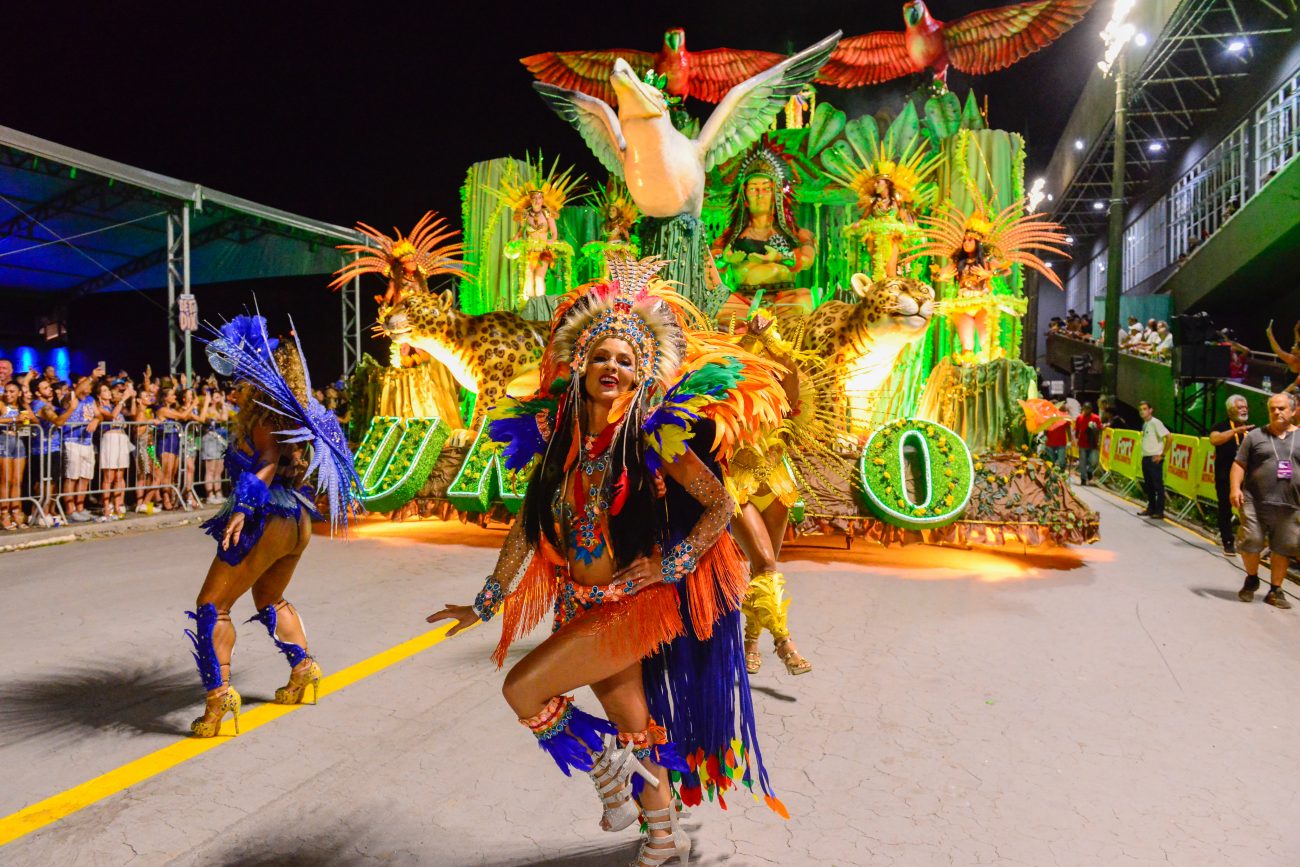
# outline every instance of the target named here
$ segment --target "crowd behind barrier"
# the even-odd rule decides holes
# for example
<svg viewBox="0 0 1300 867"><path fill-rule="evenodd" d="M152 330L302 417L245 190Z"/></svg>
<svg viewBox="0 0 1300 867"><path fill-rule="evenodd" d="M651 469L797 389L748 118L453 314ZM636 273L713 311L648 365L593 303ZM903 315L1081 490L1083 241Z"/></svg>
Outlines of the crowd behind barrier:
<svg viewBox="0 0 1300 867"><path fill-rule="evenodd" d="M148 367L138 381L125 371L109 377L102 364L89 374L60 380L53 368L16 373L9 361L0 357L0 530L122 519L131 511L184 510L222 503L230 488L223 463L239 398L238 390L211 377L189 383L184 375L155 378ZM346 402L339 383L316 391L313 396L346 422Z"/></svg>
<svg viewBox="0 0 1300 867"><path fill-rule="evenodd" d="M1171 433L1168 455L1163 462L1162 478L1167 489L1179 495L1183 503L1180 511L1174 511L1180 517L1187 517L1198 509L1202 501L1211 506L1218 503L1215 476L1215 450L1208 438ZM1140 440L1140 431L1108 428L1102 432L1100 451L1100 466L1103 480L1109 480L1123 492L1135 491L1142 483Z"/></svg>

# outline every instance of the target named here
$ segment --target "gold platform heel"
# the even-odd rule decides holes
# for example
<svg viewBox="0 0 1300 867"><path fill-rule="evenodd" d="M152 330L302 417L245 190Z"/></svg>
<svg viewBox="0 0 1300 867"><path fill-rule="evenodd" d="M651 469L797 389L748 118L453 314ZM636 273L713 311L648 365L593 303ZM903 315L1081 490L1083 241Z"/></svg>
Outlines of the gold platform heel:
<svg viewBox="0 0 1300 867"><path fill-rule="evenodd" d="M319 682L322 676L322 672L315 660L311 660L309 665L300 673L291 673L290 679L287 685L277 689L274 698L274 703L284 705L294 705L302 703L307 686L311 686L313 694L311 705L317 704Z"/></svg>
<svg viewBox="0 0 1300 867"><path fill-rule="evenodd" d="M242 705L242 697L233 687L227 686L224 692L217 696L208 698L204 715L194 720L191 725L192 737L209 738L217 736L226 713L233 714L235 735L239 735L239 715Z"/></svg>

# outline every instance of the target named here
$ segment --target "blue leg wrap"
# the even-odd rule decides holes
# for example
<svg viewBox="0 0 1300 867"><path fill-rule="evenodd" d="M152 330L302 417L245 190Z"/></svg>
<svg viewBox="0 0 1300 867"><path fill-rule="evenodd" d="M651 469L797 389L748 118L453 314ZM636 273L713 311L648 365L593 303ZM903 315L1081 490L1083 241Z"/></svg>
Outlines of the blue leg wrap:
<svg viewBox="0 0 1300 867"><path fill-rule="evenodd" d="M543 730L532 729L542 750L552 757L562 772L568 776L573 768L586 773L592 768L595 754L599 754L603 748L602 738L606 734L616 734L617 728L606 720L589 715L571 704L571 699L566 699L563 712Z"/></svg>
<svg viewBox="0 0 1300 867"><path fill-rule="evenodd" d="M641 761L649 760L668 770L689 774L690 768L680 755L676 743L669 741L664 743L638 750L634 750L634 756ZM646 782L639 774L633 774L631 778L633 797L639 799Z"/></svg>
<svg viewBox="0 0 1300 867"><path fill-rule="evenodd" d="M218 618L218 612L213 603L207 603L198 607L196 612L186 612L187 617L195 621L196 625L194 630L186 629L185 633L193 645L193 656L203 683L208 691L216 690L223 685L221 666L216 656L213 635Z"/></svg>
<svg viewBox="0 0 1300 867"><path fill-rule="evenodd" d="M250 623L255 621L264 625L276 646L285 656L292 669L309 656L308 652L299 645L279 640L276 634L277 614L275 603L260 609L256 615L246 621Z"/></svg>

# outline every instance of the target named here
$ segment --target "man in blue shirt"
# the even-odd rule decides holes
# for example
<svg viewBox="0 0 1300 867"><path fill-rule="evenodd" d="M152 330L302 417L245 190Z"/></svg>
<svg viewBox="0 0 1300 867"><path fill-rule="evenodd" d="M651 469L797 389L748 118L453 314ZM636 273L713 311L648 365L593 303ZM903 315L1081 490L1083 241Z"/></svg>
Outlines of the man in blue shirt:
<svg viewBox="0 0 1300 867"><path fill-rule="evenodd" d="M62 445L64 458L64 508L69 520L78 523L90 522L94 518L85 510L85 493L89 488L95 469L95 451L93 443L93 433L99 422L99 413L94 399L90 394L93 382L89 376L81 376L76 380L73 392L69 399L71 413L63 429Z"/></svg>

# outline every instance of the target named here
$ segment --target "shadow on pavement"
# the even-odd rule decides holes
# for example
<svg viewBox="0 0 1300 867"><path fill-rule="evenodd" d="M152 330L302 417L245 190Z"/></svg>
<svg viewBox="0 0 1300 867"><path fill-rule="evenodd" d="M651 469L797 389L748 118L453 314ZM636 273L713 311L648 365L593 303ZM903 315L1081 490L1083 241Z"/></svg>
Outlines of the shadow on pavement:
<svg viewBox="0 0 1300 867"><path fill-rule="evenodd" d="M186 735L189 727L164 721L170 716L187 708L202 712L202 692L192 670L158 666L148 667L125 661L119 665L97 662L51 674L39 680L13 681L0 684L0 726L10 738L19 739L40 734L80 736L86 732L122 729L144 733Z"/></svg>
<svg viewBox="0 0 1300 867"><path fill-rule="evenodd" d="M752 692L758 692L780 701L789 702L797 702L797 697L784 693L772 687L754 684L751 680L750 687Z"/></svg>
<svg viewBox="0 0 1300 867"><path fill-rule="evenodd" d="M1202 597L1229 601L1237 605L1242 604L1237 595L1237 591L1228 589L1199 587L1201 588L1188 588L1195 594Z"/></svg>

